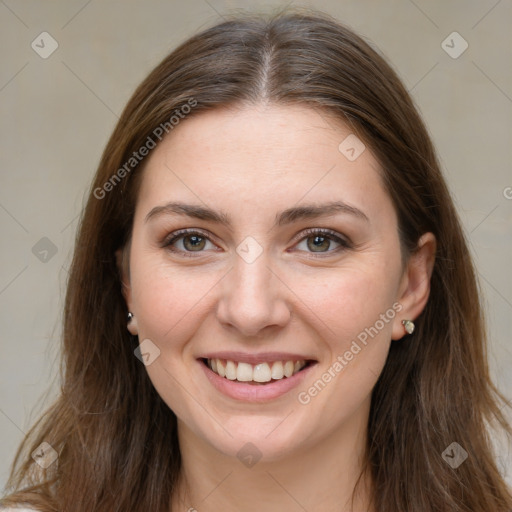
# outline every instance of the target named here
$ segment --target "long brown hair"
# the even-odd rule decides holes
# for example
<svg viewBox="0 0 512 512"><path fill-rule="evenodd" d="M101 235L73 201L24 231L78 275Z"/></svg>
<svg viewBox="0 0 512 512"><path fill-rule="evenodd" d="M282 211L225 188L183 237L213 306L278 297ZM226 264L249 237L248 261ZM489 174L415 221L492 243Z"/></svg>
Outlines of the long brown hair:
<svg viewBox="0 0 512 512"><path fill-rule="evenodd" d="M428 133L408 93L388 63L360 37L325 14L291 10L268 18L261 16L237 16L195 35L166 57L140 85L128 103L104 151L79 228L66 296L63 336L62 390L60 397L32 429L17 453L3 505L26 503L45 511L104 512L140 510L167 511L181 468L175 416L155 391L141 362L133 355L138 341L126 331L126 311L114 252L129 241L142 165L129 160L151 138L155 140L155 127L172 125L169 120L187 104L195 104L188 116L221 106L262 102L308 105L343 119L366 142L382 165L384 182L396 209L403 253L410 256L423 232L434 232L438 245L429 301L407 343L393 341L386 364L374 389L368 427L366 470L372 475L373 503L378 512L507 512L512 509L512 496L496 466L487 425L499 425L510 435L512 431L500 410L505 400L489 378L486 350L486 337L476 278L465 238ZM58 460L44 470L29 455L44 441L58 452ZM458 468L452 468L441 454L455 441L470 455Z"/></svg>

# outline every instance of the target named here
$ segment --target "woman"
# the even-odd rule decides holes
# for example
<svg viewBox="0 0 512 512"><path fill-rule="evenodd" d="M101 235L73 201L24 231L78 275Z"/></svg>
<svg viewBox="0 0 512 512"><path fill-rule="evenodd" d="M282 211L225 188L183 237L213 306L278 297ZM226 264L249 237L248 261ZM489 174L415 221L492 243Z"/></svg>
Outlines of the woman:
<svg viewBox="0 0 512 512"><path fill-rule="evenodd" d="M66 296L62 394L21 446L4 506L29 506L42 511L231 511L276 510L404 512L504 512L512 509L512 497L497 468L487 429L489 423L512 433L501 411L503 398L488 377L484 326L474 271L458 218L425 128L407 92L388 64L355 33L325 15L285 13L268 20L258 17L237 17L196 35L172 52L135 91L106 147L80 227Z"/></svg>

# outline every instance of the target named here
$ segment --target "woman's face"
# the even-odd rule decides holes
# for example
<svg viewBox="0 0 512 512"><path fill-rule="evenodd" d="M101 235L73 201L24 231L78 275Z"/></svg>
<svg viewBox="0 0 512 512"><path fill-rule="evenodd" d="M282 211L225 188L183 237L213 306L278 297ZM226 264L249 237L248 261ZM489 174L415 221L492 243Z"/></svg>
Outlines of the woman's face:
<svg viewBox="0 0 512 512"><path fill-rule="evenodd" d="M159 394L179 418L180 437L193 439L234 457L241 448L272 460L366 425L371 391L385 363L391 339L400 339L405 333L401 322L411 310L401 297L408 285L402 268L396 214L379 176L379 165L369 148L364 148L348 127L307 107L272 105L206 112L182 121L148 157L136 207L125 293L129 309L136 315L129 328L139 336L151 380Z"/></svg>

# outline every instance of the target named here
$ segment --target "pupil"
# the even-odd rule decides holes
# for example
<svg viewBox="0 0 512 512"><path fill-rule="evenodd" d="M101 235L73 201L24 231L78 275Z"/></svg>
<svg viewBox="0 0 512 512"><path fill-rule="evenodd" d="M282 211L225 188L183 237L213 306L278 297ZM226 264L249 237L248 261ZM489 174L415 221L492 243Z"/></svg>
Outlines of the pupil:
<svg viewBox="0 0 512 512"><path fill-rule="evenodd" d="M308 241L308 244L309 248L313 250L315 252L321 252L316 250L317 249L328 249L330 241L329 239L323 236L314 236L313 238L313 242L311 245Z"/></svg>
<svg viewBox="0 0 512 512"><path fill-rule="evenodd" d="M185 237L184 241L184 245L188 248L194 250L199 248L199 249L203 248L201 244L204 244L204 240L202 237L195 235L190 235L187 237Z"/></svg>

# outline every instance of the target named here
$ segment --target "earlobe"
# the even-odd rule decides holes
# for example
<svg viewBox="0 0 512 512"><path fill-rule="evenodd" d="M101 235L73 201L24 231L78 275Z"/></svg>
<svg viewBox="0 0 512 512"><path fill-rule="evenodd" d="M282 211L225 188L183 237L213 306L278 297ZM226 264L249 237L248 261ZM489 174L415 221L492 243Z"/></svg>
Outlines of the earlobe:
<svg viewBox="0 0 512 512"><path fill-rule="evenodd" d="M127 328L131 335L138 335L138 330L137 321L133 313L129 312L128 311L127 320Z"/></svg>
<svg viewBox="0 0 512 512"><path fill-rule="evenodd" d="M407 334L413 334L406 327L405 321L415 322L416 318L421 314L427 303L430 293L430 282L435 262L436 244L435 236L429 232L422 235L418 241L417 248L411 255L404 273L400 289L400 296L399 301L402 306L401 313L397 316L393 325L392 338L394 341L400 339Z"/></svg>
<svg viewBox="0 0 512 512"><path fill-rule="evenodd" d="M126 303L128 309L127 326L129 332L133 335L138 335L138 330L137 321L133 313L131 312L132 308L132 301L131 288L125 253L126 249L120 248L115 252L116 262L120 278L121 287L121 291Z"/></svg>

